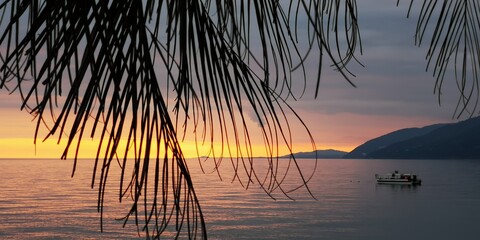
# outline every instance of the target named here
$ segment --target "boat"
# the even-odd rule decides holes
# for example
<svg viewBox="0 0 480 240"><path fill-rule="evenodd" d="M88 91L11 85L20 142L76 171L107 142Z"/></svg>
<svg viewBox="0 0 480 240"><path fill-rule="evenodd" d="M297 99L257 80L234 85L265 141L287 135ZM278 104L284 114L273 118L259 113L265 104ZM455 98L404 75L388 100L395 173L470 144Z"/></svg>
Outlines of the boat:
<svg viewBox="0 0 480 240"><path fill-rule="evenodd" d="M383 175L377 174L375 174L376 179L377 183L382 184L394 184L415 185L421 185L421 179L414 174L404 173L399 173L398 170L397 170L392 173Z"/></svg>

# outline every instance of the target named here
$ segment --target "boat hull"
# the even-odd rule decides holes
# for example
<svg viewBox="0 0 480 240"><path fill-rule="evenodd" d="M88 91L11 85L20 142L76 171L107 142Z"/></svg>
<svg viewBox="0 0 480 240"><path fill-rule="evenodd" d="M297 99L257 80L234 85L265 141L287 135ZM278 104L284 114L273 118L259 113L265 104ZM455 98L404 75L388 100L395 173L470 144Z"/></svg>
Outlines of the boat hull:
<svg viewBox="0 0 480 240"><path fill-rule="evenodd" d="M380 184L391 184L408 185L421 185L421 181L401 181L393 179L394 180L386 179L377 179L377 183Z"/></svg>
<svg viewBox="0 0 480 240"><path fill-rule="evenodd" d="M394 173L383 175L384 176L377 174L375 175L377 183L382 184L391 184L410 185L420 185L421 183L421 179L419 178L414 174L402 174L397 171L393 172Z"/></svg>

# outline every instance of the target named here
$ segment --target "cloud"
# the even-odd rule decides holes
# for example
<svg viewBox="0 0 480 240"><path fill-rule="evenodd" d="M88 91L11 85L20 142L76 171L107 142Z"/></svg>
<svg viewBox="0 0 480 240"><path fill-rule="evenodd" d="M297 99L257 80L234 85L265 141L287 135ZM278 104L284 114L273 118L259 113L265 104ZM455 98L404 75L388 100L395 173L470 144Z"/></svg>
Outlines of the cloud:
<svg viewBox="0 0 480 240"><path fill-rule="evenodd" d="M430 72L425 71L427 64L425 57L427 49L423 47L414 46L415 19L406 19L406 6L397 7L391 2L369 0L358 2L363 48L364 55L358 56L365 68L354 64L350 66L356 77L352 79L358 88L353 88L337 73L326 68L322 77L319 92L319 98L313 101L311 97L314 93L316 80L309 79L306 96L297 103L292 103L296 108L328 114L345 113L351 112L356 114L409 116L417 114L427 116L439 117L449 119L454 110L456 92L452 83L446 83L446 94L442 96L442 102L445 106L441 109L438 102L438 95L434 95L434 89L435 79ZM308 76L314 75L318 69L313 62L307 65Z"/></svg>

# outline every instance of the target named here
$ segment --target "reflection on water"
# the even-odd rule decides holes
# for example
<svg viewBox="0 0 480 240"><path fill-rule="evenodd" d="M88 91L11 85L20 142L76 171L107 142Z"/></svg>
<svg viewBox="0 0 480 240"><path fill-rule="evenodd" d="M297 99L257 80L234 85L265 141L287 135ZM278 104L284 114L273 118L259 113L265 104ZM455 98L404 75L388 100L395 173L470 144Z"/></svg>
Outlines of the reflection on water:
<svg viewBox="0 0 480 240"><path fill-rule="evenodd" d="M312 199L306 190L294 192L295 201L288 200L279 193L273 193L277 200L272 200L254 183L245 191L238 182L230 183L233 173L227 168L222 171L223 182L219 182L217 174L202 174L195 161L190 162L190 168L207 223L208 233L211 239L438 239L476 239L480 233L478 226L480 219L480 161L457 161L341 160L319 160L319 167L309 186L317 200ZM117 218L122 218L128 206L116 203L116 184L111 184L105 215L105 232L100 234L99 217L96 211L96 190L90 190L91 162L81 162L75 178L69 178L72 162L55 160L27 161L0 160L0 190L2 194L0 201L0 239L87 238L138 238L134 224L123 229ZM418 174L425 182L420 186L375 184L374 173L389 172L393 169ZM313 168L312 160L300 160L301 165L307 170Z"/></svg>
<svg viewBox="0 0 480 240"><path fill-rule="evenodd" d="M376 184L376 186L375 190L377 191L388 190L396 191L413 192L417 192L417 188L421 188L421 185L416 185L398 184Z"/></svg>

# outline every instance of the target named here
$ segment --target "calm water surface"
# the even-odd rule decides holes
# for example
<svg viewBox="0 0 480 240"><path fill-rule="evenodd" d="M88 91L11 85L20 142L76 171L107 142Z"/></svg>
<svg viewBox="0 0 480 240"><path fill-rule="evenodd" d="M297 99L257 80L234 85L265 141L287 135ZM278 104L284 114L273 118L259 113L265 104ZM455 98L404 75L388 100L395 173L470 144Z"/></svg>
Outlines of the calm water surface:
<svg viewBox="0 0 480 240"><path fill-rule="evenodd" d="M316 173L309 186L317 200L313 200L304 190L291 195L297 200L291 201L277 193L278 200L271 200L256 184L245 190L237 183L230 183L229 172L223 173L221 183L216 174L202 174L197 166L197 161L192 161L190 168L207 223L208 235L212 239L480 239L480 161L445 160L319 160ZM138 238L136 227L131 224L122 229L122 221L114 220L122 217L129 205L115 203L116 185L111 185L112 194L106 207L104 223L104 233L100 232L100 222L96 207L98 193L90 188L92 161L84 161L80 163L74 178L70 178L72 162L56 160L0 160L0 239L61 239L82 238L99 239ZM375 184L374 174L397 170L417 173L423 180L423 185L418 187L379 185ZM313 160L300 160L301 165L307 170L313 168Z"/></svg>

